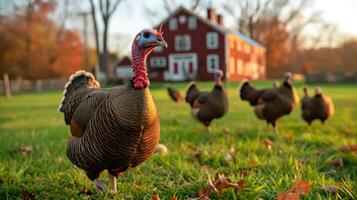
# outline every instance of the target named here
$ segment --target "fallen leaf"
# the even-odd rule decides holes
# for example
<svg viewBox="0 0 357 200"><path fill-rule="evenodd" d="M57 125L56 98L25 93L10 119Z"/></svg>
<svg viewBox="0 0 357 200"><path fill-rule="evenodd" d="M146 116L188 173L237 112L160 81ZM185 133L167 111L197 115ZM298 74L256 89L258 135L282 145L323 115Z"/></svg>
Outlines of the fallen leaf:
<svg viewBox="0 0 357 200"><path fill-rule="evenodd" d="M267 139L264 140L264 144L270 151L272 147L272 143L273 144L271 140Z"/></svg>
<svg viewBox="0 0 357 200"><path fill-rule="evenodd" d="M169 199L172 200L178 200L177 196L173 196Z"/></svg>
<svg viewBox="0 0 357 200"><path fill-rule="evenodd" d="M94 194L89 190L87 189L89 188L83 187L82 191L81 191L77 194L78 196L83 194L84 195L89 195L87 196Z"/></svg>
<svg viewBox="0 0 357 200"><path fill-rule="evenodd" d="M229 133L230 131L231 130L227 127L224 127L223 130L224 133Z"/></svg>
<svg viewBox="0 0 357 200"><path fill-rule="evenodd" d="M198 150L197 149L194 153L194 157L198 162L201 158L201 152Z"/></svg>
<svg viewBox="0 0 357 200"><path fill-rule="evenodd" d="M18 153L21 153L23 155L27 155L33 152L34 150L35 149L31 146L26 146L22 147L18 148L20 149L13 150L9 152L11 155Z"/></svg>
<svg viewBox="0 0 357 200"><path fill-rule="evenodd" d="M277 200L298 200L300 199L300 195L303 195L308 193L311 191L310 184L308 181L305 181L300 179L286 192L278 193Z"/></svg>
<svg viewBox="0 0 357 200"><path fill-rule="evenodd" d="M294 184L293 188L292 188L295 193L304 194L305 194L309 193L311 189L310 187L310 183L308 181L300 180L298 181Z"/></svg>
<svg viewBox="0 0 357 200"><path fill-rule="evenodd" d="M355 145L346 145L339 148L340 151L343 152L352 152L357 153L357 144L353 144Z"/></svg>
<svg viewBox="0 0 357 200"><path fill-rule="evenodd" d="M217 173L215 174L215 178L214 182L212 181L210 176L209 175L207 169L206 172L208 177L207 186L205 189L199 190L198 194L199 196L198 198L194 198L190 200L196 200L209 199L210 195L212 191L216 193L219 197L220 195L222 190L225 189L230 188L234 188L237 190L239 190L243 188L244 186L244 182L243 180L239 180L237 183L233 183L229 178L225 178L223 174Z"/></svg>
<svg viewBox="0 0 357 200"><path fill-rule="evenodd" d="M336 158L334 159L329 161L329 164L335 168L333 169L339 170L343 168L344 164L343 159L341 158Z"/></svg>
<svg viewBox="0 0 357 200"><path fill-rule="evenodd" d="M285 192L283 193L279 193L277 199L278 200L299 200L300 198L300 194L289 192Z"/></svg>
<svg viewBox="0 0 357 200"><path fill-rule="evenodd" d="M154 200L160 200L160 198L158 194L156 193L154 194L153 194L151 199Z"/></svg>
<svg viewBox="0 0 357 200"><path fill-rule="evenodd" d="M316 156L321 157L323 157L327 155L327 153L323 150L318 150L320 151L316 152Z"/></svg>
<svg viewBox="0 0 357 200"><path fill-rule="evenodd" d="M21 146L20 151L22 154L22 155L26 155L33 152L34 150L32 146L24 146L26 147L22 147Z"/></svg>
<svg viewBox="0 0 357 200"><path fill-rule="evenodd" d="M35 196L34 193L32 193L26 190L22 190L21 194L22 198L22 200L35 200Z"/></svg>
<svg viewBox="0 0 357 200"><path fill-rule="evenodd" d="M338 187L334 185L330 185L332 184L328 185L327 185L321 188L322 190L326 192L330 192L334 194L336 194L338 189Z"/></svg>

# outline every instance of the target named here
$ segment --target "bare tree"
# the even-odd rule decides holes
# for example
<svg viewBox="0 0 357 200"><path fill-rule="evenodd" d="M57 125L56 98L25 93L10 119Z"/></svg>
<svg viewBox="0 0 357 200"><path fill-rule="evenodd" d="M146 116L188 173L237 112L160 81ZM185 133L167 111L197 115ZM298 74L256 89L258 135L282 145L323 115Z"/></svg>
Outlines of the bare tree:
<svg viewBox="0 0 357 200"><path fill-rule="evenodd" d="M96 5L93 0L89 0L91 8L91 12L94 30L95 35L95 39L97 58L98 58L100 71L106 73L111 74L108 70L108 38L109 22L111 17L117 8L118 6L123 0L99 0L98 5L99 3L99 10L102 22L103 22L102 39L100 42L97 14L96 13L98 9L97 9Z"/></svg>
<svg viewBox="0 0 357 200"><path fill-rule="evenodd" d="M176 9L181 5L184 5L184 1L163 0L161 0L161 1L161 8L166 14L166 16L169 15ZM147 17L148 15L148 20L152 22L152 23L156 23L158 22L157 20L165 16L162 16L163 12L157 12L157 8L152 8L145 4L144 5L144 11L146 15ZM194 11L198 9L203 6L203 2L205 1L199 0L190 0L187 4L189 5L187 5L189 9Z"/></svg>

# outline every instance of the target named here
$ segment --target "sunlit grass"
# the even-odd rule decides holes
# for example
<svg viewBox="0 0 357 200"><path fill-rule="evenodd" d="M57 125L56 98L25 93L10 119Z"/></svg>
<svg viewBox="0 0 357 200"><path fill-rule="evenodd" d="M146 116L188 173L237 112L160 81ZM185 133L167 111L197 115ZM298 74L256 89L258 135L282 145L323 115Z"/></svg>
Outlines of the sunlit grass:
<svg viewBox="0 0 357 200"><path fill-rule="evenodd" d="M206 133L203 127L191 118L188 105L183 103L175 104L168 97L162 84L152 84L151 89L159 110L161 126L161 142L168 147L169 153L165 156L154 155L142 165L123 174L118 180L118 194L114 196L110 194L96 194L92 197L99 199L150 199L154 192L158 193L163 200L175 195L182 199L197 197L197 191L206 186L207 176L204 169L208 168L212 177L216 172L221 172L235 180L244 179L246 186L244 190L236 193L232 190L224 190L221 199L275 199L278 193L289 189L299 177L312 183L312 191L303 199L349 199L356 198L357 176L357 158L356 154L338 152L337 147L348 144L357 144L357 85L322 85L323 91L335 100L336 114L325 126L316 121L310 128L300 119L300 109L295 110L291 115L283 118L280 123L280 134L276 134L262 121L256 119L248 103L237 100L237 83L229 83L230 109L228 115L213 122L212 133ZM66 157L66 141L69 136L69 130L64 124L62 114L56 111L62 92L39 94L35 93L15 95L10 102L0 98L0 199L15 199L21 197L21 191L26 190L35 194L37 199L74 199L87 197L77 195L84 186L95 192L93 185L86 177L83 171L74 167ZM319 189L325 185L339 183L341 188L337 195L324 193ZM344 160L344 166L341 170L333 171L328 161L338 157ZM26 155L12 152L24 146L31 146L35 149L33 153ZM254 82L258 87L271 86L273 81ZM267 138L273 142L271 151L267 149L263 142ZM230 159L225 158L231 147L238 151ZM171 84L184 92L187 83ZM211 89L212 83L198 83L200 88ZM253 163L256 167L243 174L241 168L251 167ZM195 159L194 152L200 152L201 156L199 160ZM316 156L320 150L327 152L325 156ZM297 83L299 92L301 95L301 85ZM299 160L307 161L302 165ZM107 181L107 173L103 178Z"/></svg>

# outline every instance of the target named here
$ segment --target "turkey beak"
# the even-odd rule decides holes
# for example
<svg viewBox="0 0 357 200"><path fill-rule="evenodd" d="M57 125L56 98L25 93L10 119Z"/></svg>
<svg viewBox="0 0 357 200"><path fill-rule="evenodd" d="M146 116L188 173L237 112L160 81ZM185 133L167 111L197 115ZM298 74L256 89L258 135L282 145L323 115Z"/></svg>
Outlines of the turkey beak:
<svg viewBox="0 0 357 200"><path fill-rule="evenodd" d="M158 46L162 46L166 48L168 47L168 45L165 40L164 40L162 36L157 36L156 45Z"/></svg>
<svg viewBox="0 0 357 200"><path fill-rule="evenodd" d="M163 38L162 36L157 36L155 40L151 41L144 46L144 48L150 48L159 46L163 46L163 47L167 48L168 46L166 42Z"/></svg>

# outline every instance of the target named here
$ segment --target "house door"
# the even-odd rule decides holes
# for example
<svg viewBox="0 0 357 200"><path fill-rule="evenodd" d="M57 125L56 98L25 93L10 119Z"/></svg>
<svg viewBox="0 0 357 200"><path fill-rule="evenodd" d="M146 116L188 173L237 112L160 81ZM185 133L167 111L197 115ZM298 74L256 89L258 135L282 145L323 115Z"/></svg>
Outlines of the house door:
<svg viewBox="0 0 357 200"><path fill-rule="evenodd" d="M165 80L173 81L177 81L192 80L197 76L197 57L195 53L185 53L181 54L173 54L169 55L169 68L165 76Z"/></svg>

